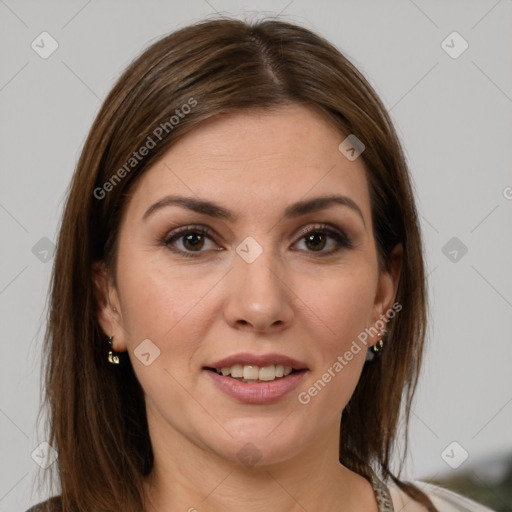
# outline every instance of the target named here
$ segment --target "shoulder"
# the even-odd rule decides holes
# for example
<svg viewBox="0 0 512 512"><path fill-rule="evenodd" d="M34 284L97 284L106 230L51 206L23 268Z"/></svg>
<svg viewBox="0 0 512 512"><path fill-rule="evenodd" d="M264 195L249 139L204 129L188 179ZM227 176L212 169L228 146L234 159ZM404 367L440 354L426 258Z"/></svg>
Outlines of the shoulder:
<svg viewBox="0 0 512 512"><path fill-rule="evenodd" d="M444 488L420 481L413 481L412 483L422 490L431 500L434 505L438 508L439 512L493 512L492 509L478 503ZM427 512L427 508L419 503L413 500L403 491L395 486L389 485L388 488L395 509L404 512Z"/></svg>
<svg viewBox="0 0 512 512"><path fill-rule="evenodd" d="M55 496L47 500L39 503L30 508L25 512L62 512L62 505L61 496Z"/></svg>

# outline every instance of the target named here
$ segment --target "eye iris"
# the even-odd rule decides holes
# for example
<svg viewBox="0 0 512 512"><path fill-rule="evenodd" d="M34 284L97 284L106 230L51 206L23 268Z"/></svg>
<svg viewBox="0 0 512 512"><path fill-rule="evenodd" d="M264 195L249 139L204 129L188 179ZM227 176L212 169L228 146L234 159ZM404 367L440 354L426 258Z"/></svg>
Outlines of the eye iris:
<svg viewBox="0 0 512 512"><path fill-rule="evenodd" d="M309 249L310 247L311 249L310 243L312 242L314 251L318 250L322 250L325 246L325 235L321 233L315 233L307 235L306 239L306 243ZM320 240L320 247L316 246Z"/></svg>
<svg viewBox="0 0 512 512"><path fill-rule="evenodd" d="M204 240L203 235L197 233L193 233L191 234L186 235L182 238L184 239L184 244L185 248L191 250L200 249L202 248L204 244ZM199 246L197 245L198 241L202 243ZM189 246L189 243L192 243L192 247Z"/></svg>

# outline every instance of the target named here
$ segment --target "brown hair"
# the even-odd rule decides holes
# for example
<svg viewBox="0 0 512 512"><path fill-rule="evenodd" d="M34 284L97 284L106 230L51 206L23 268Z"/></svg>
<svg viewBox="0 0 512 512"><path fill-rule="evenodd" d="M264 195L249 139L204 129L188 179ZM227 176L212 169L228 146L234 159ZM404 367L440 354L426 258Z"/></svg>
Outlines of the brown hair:
<svg viewBox="0 0 512 512"><path fill-rule="evenodd" d="M93 290L92 269L94 261L105 261L115 281L116 246L120 222L129 189L137 179L182 136L210 118L249 108L272 109L291 103L306 105L322 113L344 134L354 134L365 144L364 159L370 190L373 222L380 263L386 267L391 251L398 243L403 245L403 260L396 300L404 307L390 322L387 345L377 359L366 365L353 395L341 417L339 461L369 479L372 467L384 478L391 478L401 489L432 511L436 510L428 497L412 484L403 482L392 473L391 462L401 412L406 416L403 462L407 448L409 409L417 383L423 351L426 317L424 270L420 232L409 175L400 143L384 106L362 74L330 43L305 28L272 19L251 24L231 19L207 20L174 32L151 45L124 72L104 102L87 139L73 177L65 207L53 269L45 344L45 398L48 409L49 443L60 453L57 465L64 511L134 511L143 509L142 480L151 472L153 459L146 418L143 393L126 352L120 354L122 364L114 366L107 363L105 337L97 321L98 303ZM148 143L149 136L155 144L144 157L131 162L134 153Z"/></svg>

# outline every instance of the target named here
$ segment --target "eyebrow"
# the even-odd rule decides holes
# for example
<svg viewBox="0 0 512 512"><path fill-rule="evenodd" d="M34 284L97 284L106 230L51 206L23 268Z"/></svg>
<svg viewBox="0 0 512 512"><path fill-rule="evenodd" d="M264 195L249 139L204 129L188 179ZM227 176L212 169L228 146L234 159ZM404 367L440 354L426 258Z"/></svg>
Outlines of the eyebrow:
<svg viewBox="0 0 512 512"><path fill-rule="evenodd" d="M179 206L198 213L234 222L238 219L238 215L213 201L184 196L170 195L164 197L149 207L143 215L143 220L145 220L156 211L168 206ZM360 207L349 197L338 195L331 195L327 196L323 196L297 202L287 207L284 212L284 218L295 218L307 214L323 210L334 205L341 205L349 208L356 212L360 217L365 227L366 227L365 221Z"/></svg>

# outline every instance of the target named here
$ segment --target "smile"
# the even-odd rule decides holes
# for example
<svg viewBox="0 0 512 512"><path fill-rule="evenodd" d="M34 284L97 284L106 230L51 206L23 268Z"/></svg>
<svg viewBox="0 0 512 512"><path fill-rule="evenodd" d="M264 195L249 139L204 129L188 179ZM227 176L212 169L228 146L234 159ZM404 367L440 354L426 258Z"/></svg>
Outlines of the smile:
<svg viewBox="0 0 512 512"><path fill-rule="evenodd" d="M242 403L257 404L265 404L275 402L283 398L298 386L305 374L309 373L309 369L304 362L282 354L274 353L268 354L238 353L203 366L203 371L219 390Z"/></svg>
<svg viewBox="0 0 512 512"><path fill-rule="evenodd" d="M213 370L221 375L233 378L242 382L268 382L288 376L294 371L291 366L285 366L280 364L274 365L275 364L260 367L255 365L246 365L236 364L230 367L224 367L220 369L217 368Z"/></svg>

